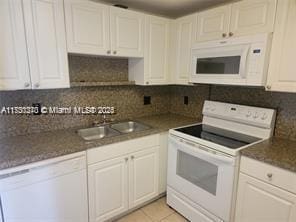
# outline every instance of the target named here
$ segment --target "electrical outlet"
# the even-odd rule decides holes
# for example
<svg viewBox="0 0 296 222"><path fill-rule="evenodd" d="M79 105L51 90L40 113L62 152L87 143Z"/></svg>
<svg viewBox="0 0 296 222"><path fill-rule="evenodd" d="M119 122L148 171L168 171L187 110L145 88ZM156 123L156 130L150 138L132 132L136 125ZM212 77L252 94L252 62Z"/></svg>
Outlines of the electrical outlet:
<svg viewBox="0 0 296 222"><path fill-rule="evenodd" d="M144 96L144 105L148 105L151 104L151 96Z"/></svg>
<svg viewBox="0 0 296 222"><path fill-rule="evenodd" d="M188 96L184 96L183 100L184 99L183 101L185 105L188 105L189 103L189 97Z"/></svg>

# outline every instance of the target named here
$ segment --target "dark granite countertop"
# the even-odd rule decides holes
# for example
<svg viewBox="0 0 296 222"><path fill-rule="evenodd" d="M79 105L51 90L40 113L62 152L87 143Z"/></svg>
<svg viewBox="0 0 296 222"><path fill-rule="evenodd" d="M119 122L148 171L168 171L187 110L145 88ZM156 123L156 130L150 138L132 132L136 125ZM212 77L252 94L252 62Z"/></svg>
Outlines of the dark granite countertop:
<svg viewBox="0 0 296 222"><path fill-rule="evenodd" d="M0 170L14 167L39 161L86 150L88 149L119 142L144 136L160 133L179 126L197 123L197 119L190 118L173 114L150 116L134 119L151 126L151 129L139 132L128 134L92 141L86 141L76 134L77 129L67 129L20 136L9 137L0 139Z"/></svg>
<svg viewBox="0 0 296 222"><path fill-rule="evenodd" d="M296 172L296 141L293 141L274 137L270 139L261 143L259 143L248 148L242 150L241 153L244 156L252 158L281 168L295 172Z"/></svg>

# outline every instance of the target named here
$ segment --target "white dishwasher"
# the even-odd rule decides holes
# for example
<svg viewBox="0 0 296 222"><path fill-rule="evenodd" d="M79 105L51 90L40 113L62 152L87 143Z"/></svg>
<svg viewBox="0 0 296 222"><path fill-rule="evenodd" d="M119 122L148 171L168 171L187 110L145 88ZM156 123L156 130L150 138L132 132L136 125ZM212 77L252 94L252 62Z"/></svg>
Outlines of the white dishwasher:
<svg viewBox="0 0 296 222"><path fill-rule="evenodd" d="M86 159L85 152L80 152L44 161L0 172L0 197L1 222L88 222L87 180L86 173Z"/></svg>

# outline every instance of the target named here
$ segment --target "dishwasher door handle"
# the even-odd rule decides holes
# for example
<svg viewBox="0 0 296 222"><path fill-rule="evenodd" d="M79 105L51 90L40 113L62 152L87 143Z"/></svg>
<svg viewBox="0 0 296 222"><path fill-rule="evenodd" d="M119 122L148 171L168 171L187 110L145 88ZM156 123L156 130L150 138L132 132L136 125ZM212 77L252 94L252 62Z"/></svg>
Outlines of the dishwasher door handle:
<svg viewBox="0 0 296 222"><path fill-rule="evenodd" d="M0 195L0 214L1 222L5 222L4 219L4 214L3 210L2 199Z"/></svg>
<svg viewBox="0 0 296 222"><path fill-rule="evenodd" d="M0 176L0 180L3 179L4 179L16 176L22 175L30 172L30 169L24 169L26 170L22 170L14 172L1 175Z"/></svg>

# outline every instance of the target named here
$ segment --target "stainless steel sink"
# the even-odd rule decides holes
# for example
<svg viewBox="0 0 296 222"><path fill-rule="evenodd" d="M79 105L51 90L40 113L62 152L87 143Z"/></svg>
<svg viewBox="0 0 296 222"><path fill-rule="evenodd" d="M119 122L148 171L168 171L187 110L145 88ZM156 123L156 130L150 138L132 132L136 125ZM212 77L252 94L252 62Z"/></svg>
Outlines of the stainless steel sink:
<svg viewBox="0 0 296 222"><path fill-rule="evenodd" d="M128 133L137 132L145 130L150 129L150 127L144 124L137 122L133 121L129 121L127 122L123 122L110 125L112 126L110 127L122 133Z"/></svg>
<svg viewBox="0 0 296 222"><path fill-rule="evenodd" d="M103 125L105 126L91 127L93 128L82 129L78 130L78 135L82 137L83 139L87 140L91 140L102 139L107 137L111 137L115 136L120 135L120 132L117 131L111 128L107 125Z"/></svg>

